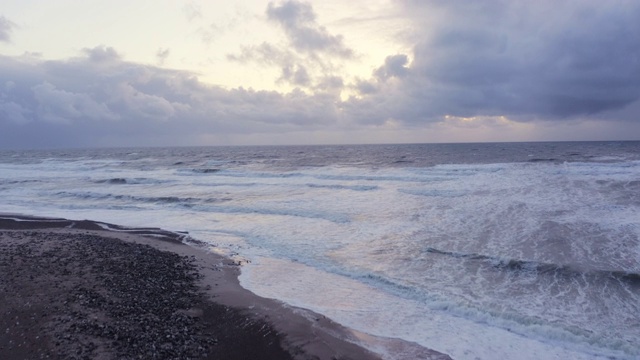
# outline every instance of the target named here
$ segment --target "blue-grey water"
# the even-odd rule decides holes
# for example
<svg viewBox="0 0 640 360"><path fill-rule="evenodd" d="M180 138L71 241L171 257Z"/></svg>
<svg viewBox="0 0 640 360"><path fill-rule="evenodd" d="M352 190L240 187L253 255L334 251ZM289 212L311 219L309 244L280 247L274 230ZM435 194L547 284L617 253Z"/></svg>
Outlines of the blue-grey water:
<svg viewBox="0 0 640 360"><path fill-rule="evenodd" d="M0 151L0 212L97 220L132 226L153 226L188 232L194 238L212 244L212 249L243 261L241 284L260 295L319 312L350 328L376 337L401 339L450 354L454 359L538 358L631 359L640 355L640 142L571 142L563 143L528 143L247 147L154 148ZM409 355L394 354L368 344L388 358L403 358Z"/></svg>

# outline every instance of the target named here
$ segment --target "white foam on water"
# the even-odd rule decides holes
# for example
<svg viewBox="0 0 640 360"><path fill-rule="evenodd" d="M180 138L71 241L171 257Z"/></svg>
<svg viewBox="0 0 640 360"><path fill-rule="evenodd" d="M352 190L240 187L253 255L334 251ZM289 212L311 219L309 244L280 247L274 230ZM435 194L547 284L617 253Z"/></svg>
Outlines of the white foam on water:
<svg viewBox="0 0 640 360"><path fill-rule="evenodd" d="M241 285L264 297L279 299L293 306L306 308L326 316L346 326L371 335L388 338L400 338L449 355L456 359L605 359L610 356L629 357L620 352L602 353L600 349L566 344L561 338L556 342L552 338L564 335L549 327L546 340L529 338L507 330L434 309L428 305L394 296L357 281L329 273L325 273L299 263L271 258L254 257L251 263L244 266L240 277ZM389 358L393 360L393 355L388 353Z"/></svg>

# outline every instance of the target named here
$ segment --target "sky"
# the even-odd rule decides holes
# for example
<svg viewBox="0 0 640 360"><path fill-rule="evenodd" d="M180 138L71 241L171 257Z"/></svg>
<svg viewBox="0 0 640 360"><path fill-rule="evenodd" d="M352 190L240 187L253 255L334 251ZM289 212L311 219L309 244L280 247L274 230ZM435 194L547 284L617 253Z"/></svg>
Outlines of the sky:
<svg viewBox="0 0 640 360"><path fill-rule="evenodd" d="M384 143L528 141L640 140L640 0L410 0L240 1L152 0L5 0L0 10L0 148L63 148L80 147Z"/></svg>

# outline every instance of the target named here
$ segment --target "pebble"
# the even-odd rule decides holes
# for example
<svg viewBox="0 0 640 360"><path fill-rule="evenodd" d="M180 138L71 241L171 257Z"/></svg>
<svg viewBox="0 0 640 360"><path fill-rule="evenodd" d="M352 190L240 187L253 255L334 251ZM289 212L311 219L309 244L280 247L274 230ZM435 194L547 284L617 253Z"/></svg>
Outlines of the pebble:
<svg viewBox="0 0 640 360"><path fill-rule="evenodd" d="M1 231L0 235L14 237L16 241L5 245L0 255L0 272L11 275L7 282L6 293L25 294L20 296L33 297L30 302L46 302L47 309L35 316L30 311L27 319L46 323L46 336L56 348L43 355L48 358L69 359L91 358L97 356L99 347L102 354L112 354L111 358L126 359L190 359L206 357L207 351L214 343L212 335L205 332L200 318L185 314L189 309L203 305L204 296L197 287L198 274L192 260L174 253L160 251L148 245L134 244L90 234L67 234L47 233L46 247L41 233ZM54 293L56 298L42 300L37 285ZM6 331L13 336L12 329L24 328L17 319ZM12 305L30 307L29 301ZM22 284L27 278L32 284L26 287ZM23 241L25 236L31 240Z"/></svg>

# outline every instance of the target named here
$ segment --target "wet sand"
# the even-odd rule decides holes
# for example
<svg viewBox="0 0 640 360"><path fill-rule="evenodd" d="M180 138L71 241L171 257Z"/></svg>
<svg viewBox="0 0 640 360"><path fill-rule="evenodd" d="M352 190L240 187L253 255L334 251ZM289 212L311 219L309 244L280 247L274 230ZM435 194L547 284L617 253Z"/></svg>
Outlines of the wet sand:
<svg viewBox="0 0 640 360"><path fill-rule="evenodd" d="M358 345L358 335L322 316L303 309L290 308L277 301L258 297L238 284L239 265L229 259L184 243L186 237L181 234L155 229L131 229L93 221L78 221L0 214L0 353L3 359L299 359L379 359L377 355ZM422 353L420 359L449 359L446 355L434 352ZM411 349L410 345L404 344L397 351Z"/></svg>

